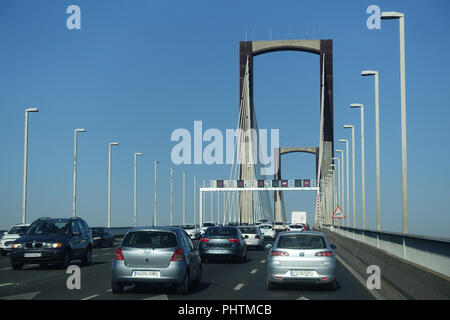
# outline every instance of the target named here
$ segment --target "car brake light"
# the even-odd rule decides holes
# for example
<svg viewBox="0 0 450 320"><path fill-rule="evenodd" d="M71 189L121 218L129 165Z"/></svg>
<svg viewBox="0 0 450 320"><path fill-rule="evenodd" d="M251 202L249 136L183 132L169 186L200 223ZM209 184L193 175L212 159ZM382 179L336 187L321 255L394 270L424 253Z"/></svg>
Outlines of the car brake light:
<svg viewBox="0 0 450 320"><path fill-rule="evenodd" d="M334 255L335 254L331 251L321 251L323 252L318 252L314 255L316 256L320 256L325 257L325 256L329 257L333 257Z"/></svg>
<svg viewBox="0 0 450 320"><path fill-rule="evenodd" d="M114 259L117 260L123 261L124 259L124 257L120 248L117 248L114 254Z"/></svg>
<svg viewBox="0 0 450 320"><path fill-rule="evenodd" d="M280 251L272 251L271 254L273 256L289 256L289 253L288 252Z"/></svg>
<svg viewBox="0 0 450 320"><path fill-rule="evenodd" d="M176 250L175 251L171 259L171 262L176 261L184 261L184 253L182 249L180 248Z"/></svg>
<svg viewBox="0 0 450 320"><path fill-rule="evenodd" d="M239 243L239 239L235 238L231 238L227 240L229 240L229 242L234 243Z"/></svg>
<svg viewBox="0 0 450 320"><path fill-rule="evenodd" d="M211 240L208 238L202 238L201 237L200 242L208 242Z"/></svg>

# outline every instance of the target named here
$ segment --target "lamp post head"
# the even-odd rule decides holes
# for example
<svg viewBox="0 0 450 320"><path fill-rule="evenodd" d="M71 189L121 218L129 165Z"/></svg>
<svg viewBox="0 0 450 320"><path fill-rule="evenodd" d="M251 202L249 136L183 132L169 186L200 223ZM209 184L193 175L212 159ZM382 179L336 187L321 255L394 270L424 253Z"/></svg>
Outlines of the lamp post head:
<svg viewBox="0 0 450 320"><path fill-rule="evenodd" d="M382 12L381 17L382 20L385 20L396 19L404 17L404 15L403 13L391 11L392 12Z"/></svg>
<svg viewBox="0 0 450 320"><path fill-rule="evenodd" d="M143 156L143 153L134 153L135 156Z"/></svg>
<svg viewBox="0 0 450 320"><path fill-rule="evenodd" d="M339 142L344 143L348 143L349 140L345 139L340 139Z"/></svg>
<svg viewBox="0 0 450 320"><path fill-rule="evenodd" d="M335 157L333 157L332 160L341 160L339 158Z"/></svg>
<svg viewBox="0 0 450 320"><path fill-rule="evenodd" d="M109 145L112 146L116 146L120 144L117 142L110 142Z"/></svg>
<svg viewBox="0 0 450 320"><path fill-rule="evenodd" d="M337 149L336 152L340 152L341 153L345 151L338 149ZM345 141L341 141L341 140L338 142L343 142Z"/></svg>
<svg viewBox="0 0 450 320"><path fill-rule="evenodd" d="M378 75L378 71L370 70L364 70L361 72L361 76L367 76Z"/></svg>
<svg viewBox="0 0 450 320"><path fill-rule="evenodd" d="M343 128L350 128L354 129L354 125L344 125Z"/></svg>
<svg viewBox="0 0 450 320"><path fill-rule="evenodd" d="M75 129L75 132L78 132L76 133L81 132L86 132L86 129L82 128L77 128L79 129Z"/></svg>
<svg viewBox="0 0 450 320"><path fill-rule="evenodd" d="M363 108L363 104L356 103L352 103L350 106L352 108Z"/></svg>
<svg viewBox="0 0 450 320"><path fill-rule="evenodd" d="M24 110L26 111L24 112L38 112L38 108L28 108Z"/></svg>

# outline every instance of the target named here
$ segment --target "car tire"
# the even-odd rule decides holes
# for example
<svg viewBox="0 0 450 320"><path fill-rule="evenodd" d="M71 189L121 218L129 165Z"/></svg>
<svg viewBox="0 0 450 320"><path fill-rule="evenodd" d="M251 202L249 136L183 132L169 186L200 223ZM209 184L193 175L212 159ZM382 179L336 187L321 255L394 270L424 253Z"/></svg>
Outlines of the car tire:
<svg viewBox="0 0 450 320"><path fill-rule="evenodd" d="M67 249L64 254L64 256L62 260L59 265L60 268L63 269L67 269L70 263L70 251L71 250Z"/></svg>
<svg viewBox="0 0 450 320"><path fill-rule="evenodd" d="M12 269L15 270L22 270L23 266L22 264L18 264L12 263Z"/></svg>
<svg viewBox="0 0 450 320"><path fill-rule="evenodd" d="M268 280L267 281L267 289L270 290L275 290L276 288L276 286L272 281Z"/></svg>
<svg viewBox="0 0 450 320"><path fill-rule="evenodd" d="M119 294L123 293L123 286L124 288L123 284L122 284L118 282L111 282L111 287L113 295L114 294Z"/></svg>
<svg viewBox="0 0 450 320"><path fill-rule="evenodd" d="M183 281L180 285L176 287L177 293L183 295L187 294L189 291L189 270L187 270L185 274L184 280Z"/></svg>
<svg viewBox="0 0 450 320"><path fill-rule="evenodd" d="M82 258L82 263L84 266L88 266L92 264L92 250L90 246L88 246Z"/></svg>

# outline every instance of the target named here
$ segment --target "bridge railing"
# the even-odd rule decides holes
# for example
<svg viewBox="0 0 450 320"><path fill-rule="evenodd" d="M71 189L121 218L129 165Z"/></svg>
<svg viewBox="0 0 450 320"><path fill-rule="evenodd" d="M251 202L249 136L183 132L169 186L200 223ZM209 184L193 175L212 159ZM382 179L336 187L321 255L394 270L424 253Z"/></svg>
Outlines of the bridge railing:
<svg viewBox="0 0 450 320"><path fill-rule="evenodd" d="M427 236L390 232L337 226L323 224L322 228L329 230L338 234L364 243L385 251L391 254L444 275L450 278L450 239Z"/></svg>

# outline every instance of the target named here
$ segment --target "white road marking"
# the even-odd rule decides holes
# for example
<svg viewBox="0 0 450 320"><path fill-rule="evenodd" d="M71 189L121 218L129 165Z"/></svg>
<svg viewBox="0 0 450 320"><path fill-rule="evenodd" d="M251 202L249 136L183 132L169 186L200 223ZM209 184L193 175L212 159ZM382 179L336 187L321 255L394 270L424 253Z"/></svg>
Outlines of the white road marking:
<svg viewBox="0 0 450 320"><path fill-rule="evenodd" d="M0 287L9 286L10 285L14 285L14 283L2 283L4 284L0 284Z"/></svg>
<svg viewBox="0 0 450 320"><path fill-rule="evenodd" d="M111 255L111 253L104 253L106 254L102 254L102 256Z"/></svg>
<svg viewBox="0 0 450 320"><path fill-rule="evenodd" d="M305 297L302 296L296 299L297 300L311 300Z"/></svg>
<svg viewBox="0 0 450 320"><path fill-rule="evenodd" d="M258 271L258 269L254 269L249 273L254 274Z"/></svg>
<svg viewBox="0 0 450 320"><path fill-rule="evenodd" d="M112 289L108 289L108 290L105 291L107 292L112 292Z"/></svg>
<svg viewBox="0 0 450 320"><path fill-rule="evenodd" d="M0 271L3 271L10 270L13 268L9 267L5 267L7 268L0 269Z"/></svg>
<svg viewBox="0 0 450 320"><path fill-rule="evenodd" d="M155 296L154 296L142 299L143 300L168 300L168 299L167 295L157 295Z"/></svg>
<svg viewBox="0 0 450 320"><path fill-rule="evenodd" d="M87 300L100 296L97 294L84 298L80 299L82 300Z"/></svg>
<svg viewBox="0 0 450 320"><path fill-rule="evenodd" d="M241 289L244 285L245 284L241 283L237 285L233 290L237 291Z"/></svg>
<svg viewBox="0 0 450 320"><path fill-rule="evenodd" d="M265 258L264 260L261 260L261 263L265 263L266 262Z"/></svg>
<svg viewBox="0 0 450 320"><path fill-rule="evenodd" d="M367 288L367 284L365 279L361 276L351 267L346 263L344 262L342 258L341 258L336 254L335 256L338 261L358 280L362 285L365 288L378 300L385 300L384 297L375 290L370 290Z"/></svg>

